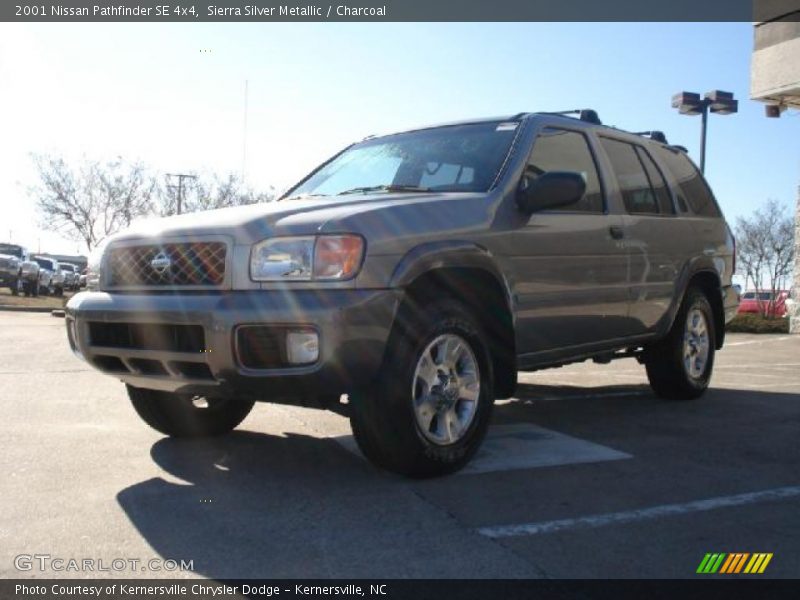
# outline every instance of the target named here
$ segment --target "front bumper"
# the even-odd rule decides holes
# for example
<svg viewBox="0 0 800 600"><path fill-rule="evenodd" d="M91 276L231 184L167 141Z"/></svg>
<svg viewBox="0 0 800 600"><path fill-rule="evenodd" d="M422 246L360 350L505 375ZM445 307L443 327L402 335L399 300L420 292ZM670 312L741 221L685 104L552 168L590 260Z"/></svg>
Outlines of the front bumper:
<svg viewBox="0 0 800 600"><path fill-rule="evenodd" d="M337 290L267 290L213 293L145 294L82 292L72 297L66 307L66 323L71 347L76 354L97 368L135 387L206 396L243 397L259 400L285 401L315 395L344 393L368 383L378 371L401 294L399 290ZM319 359L312 365L262 369L245 368L238 355L235 332L241 325L266 325L278 328L295 327L313 328L319 335ZM189 325L202 327L205 348L198 350L131 347L92 339L92 333L100 324L131 324L135 327ZM159 368L140 368L156 363Z"/></svg>

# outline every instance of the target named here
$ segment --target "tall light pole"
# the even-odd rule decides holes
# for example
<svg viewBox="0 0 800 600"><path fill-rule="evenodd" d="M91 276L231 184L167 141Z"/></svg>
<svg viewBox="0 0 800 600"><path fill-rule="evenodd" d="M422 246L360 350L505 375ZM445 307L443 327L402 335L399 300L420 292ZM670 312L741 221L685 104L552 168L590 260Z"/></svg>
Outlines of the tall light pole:
<svg viewBox="0 0 800 600"><path fill-rule="evenodd" d="M698 93L682 92L674 95L672 99L672 107L677 109L682 114L691 116L702 115L700 170L704 174L705 164L708 112L724 115L738 113L738 101L734 99L733 93L718 90L714 90L706 93L702 99Z"/></svg>

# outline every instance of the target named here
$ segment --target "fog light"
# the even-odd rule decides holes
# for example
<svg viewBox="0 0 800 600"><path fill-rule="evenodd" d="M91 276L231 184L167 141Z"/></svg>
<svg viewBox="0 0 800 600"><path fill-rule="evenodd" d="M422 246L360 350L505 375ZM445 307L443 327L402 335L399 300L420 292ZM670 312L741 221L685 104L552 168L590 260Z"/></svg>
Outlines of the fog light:
<svg viewBox="0 0 800 600"><path fill-rule="evenodd" d="M308 364L316 362L319 356L319 344L318 333L311 331L289 331L286 336L286 342L287 356L289 363L296 365L304 364Z"/></svg>

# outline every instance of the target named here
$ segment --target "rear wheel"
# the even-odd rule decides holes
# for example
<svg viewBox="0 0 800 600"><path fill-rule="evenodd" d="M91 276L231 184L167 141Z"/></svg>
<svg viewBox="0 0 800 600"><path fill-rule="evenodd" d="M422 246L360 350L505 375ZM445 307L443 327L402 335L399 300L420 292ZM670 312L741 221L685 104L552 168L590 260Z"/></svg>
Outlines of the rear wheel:
<svg viewBox="0 0 800 600"><path fill-rule="evenodd" d="M202 437L220 435L230 432L244 420L253 408L254 402L234 399L220 399L176 394L127 386L128 395L138 415L155 430L173 437Z"/></svg>
<svg viewBox="0 0 800 600"><path fill-rule="evenodd" d="M711 307L703 291L697 288L689 288L670 332L665 339L647 349L645 363L650 384L656 394L661 397L681 400L697 398L703 394L709 385L715 356L715 334L713 314Z"/></svg>
<svg viewBox="0 0 800 600"><path fill-rule="evenodd" d="M354 437L365 456L376 465L412 477L431 477L455 472L467 463L479 448L488 427L493 401L491 362L485 339L476 321L460 303L447 300L433 304L422 314L413 319L407 310L398 320L407 324L393 333L387 345L387 355L376 381L368 388L350 394L351 422Z"/></svg>

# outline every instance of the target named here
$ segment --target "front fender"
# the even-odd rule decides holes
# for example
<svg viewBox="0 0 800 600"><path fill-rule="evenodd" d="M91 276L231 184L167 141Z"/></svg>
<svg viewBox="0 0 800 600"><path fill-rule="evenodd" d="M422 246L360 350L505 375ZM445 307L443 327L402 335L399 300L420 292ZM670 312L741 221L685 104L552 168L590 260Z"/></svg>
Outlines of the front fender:
<svg viewBox="0 0 800 600"><path fill-rule="evenodd" d="M472 242L455 240L448 240L428 243L417 246L406 253L396 266L390 278L390 287L405 287L425 273L439 269L450 268L465 268L480 269L489 273L496 279L503 289L509 305L513 307L511 289L505 276L488 250Z"/></svg>

